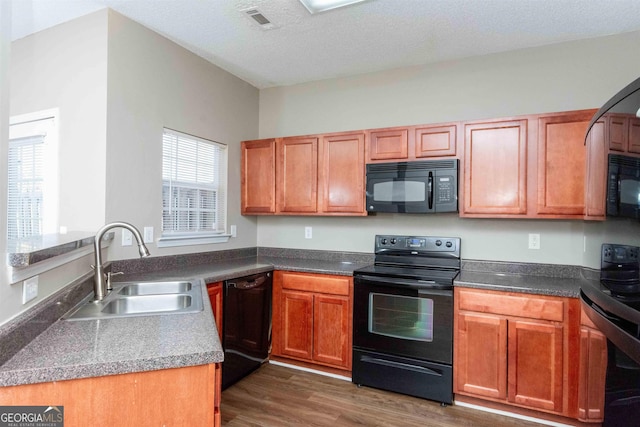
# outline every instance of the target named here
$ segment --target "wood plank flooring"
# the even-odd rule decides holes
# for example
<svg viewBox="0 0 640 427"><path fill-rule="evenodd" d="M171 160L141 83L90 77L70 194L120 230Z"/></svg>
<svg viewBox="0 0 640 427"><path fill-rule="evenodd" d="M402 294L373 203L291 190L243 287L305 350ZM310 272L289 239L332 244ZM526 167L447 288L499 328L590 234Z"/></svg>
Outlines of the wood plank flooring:
<svg viewBox="0 0 640 427"><path fill-rule="evenodd" d="M222 393L221 409L223 426L357 426L476 427L505 427L509 426L536 427L540 424L502 416L459 406L442 407L439 403L366 387L359 388L350 382L271 364L265 364L260 369L229 388Z"/></svg>

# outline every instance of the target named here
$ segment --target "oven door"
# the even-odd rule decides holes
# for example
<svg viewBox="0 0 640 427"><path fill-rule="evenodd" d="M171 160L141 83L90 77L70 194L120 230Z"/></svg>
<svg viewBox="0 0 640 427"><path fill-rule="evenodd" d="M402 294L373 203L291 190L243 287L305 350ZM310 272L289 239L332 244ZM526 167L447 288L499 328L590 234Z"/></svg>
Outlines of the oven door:
<svg viewBox="0 0 640 427"><path fill-rule="evenodd" d="M453 317L453 292L450 286L446 289L438 289L417 280L363 276L356 275L354 279L353 344L356 348L423 360L438 362L451 365L452 361Z"/></svg>

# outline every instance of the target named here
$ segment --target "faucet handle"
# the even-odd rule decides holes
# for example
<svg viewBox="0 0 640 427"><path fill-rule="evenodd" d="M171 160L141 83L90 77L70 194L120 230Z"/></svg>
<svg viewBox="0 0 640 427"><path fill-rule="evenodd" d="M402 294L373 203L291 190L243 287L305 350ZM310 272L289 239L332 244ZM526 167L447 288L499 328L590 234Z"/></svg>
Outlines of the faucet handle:
<svg viewBox="0 0 640 427"><path fill-rule="evenodd" d="M111 291L113 289L111 285L111 277L117 275L122 275L125 273L123 272L108 272L107 274L106 283L106 287L108 291Z"/></svg>

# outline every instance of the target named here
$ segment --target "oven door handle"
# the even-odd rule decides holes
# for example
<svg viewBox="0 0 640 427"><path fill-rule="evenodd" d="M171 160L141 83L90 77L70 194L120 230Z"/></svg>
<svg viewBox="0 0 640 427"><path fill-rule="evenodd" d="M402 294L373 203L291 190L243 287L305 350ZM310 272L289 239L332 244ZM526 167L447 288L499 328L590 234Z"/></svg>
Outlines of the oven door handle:
<svg viewBox="0 0 640 427"><path fill-rule="evenodd" d="M441 290L452 292L452 285L448 284L438 284L437 282L429 280L409 280L397 278L382 278L377 276L359 275L354 277L357 283L360 281L365 282L362 284L368 284L382 286L402 287L411 289L415 289L427 292L433 292L433 290Z"/></svg>
<svg viewBox="0 0 640 427"><path fill-rule="evenodd" d="M420 366L413 365L394 361L383 359L367 356L362 356L361 359L364 362L378 365L387 367L398 368L405 370L409 370L423 374L425 374L442 377L442 373L432 369Z"/></svg>

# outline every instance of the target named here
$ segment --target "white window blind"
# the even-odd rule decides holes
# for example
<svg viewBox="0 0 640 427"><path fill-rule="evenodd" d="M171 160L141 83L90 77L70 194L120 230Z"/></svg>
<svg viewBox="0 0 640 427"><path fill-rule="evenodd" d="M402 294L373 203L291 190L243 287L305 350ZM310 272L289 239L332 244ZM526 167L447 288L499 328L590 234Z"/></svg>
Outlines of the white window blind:
<svg viewBox="0 0 640 427"><path fill-rule="evenodd" d="M57 203L58 199L57 170L57 122L58 112L54 109L15 116L10 118L7 172L7 240L15 240L36 237L56 232L58 221Z"/></svg>
<svg viewBox="0 0 640 427"><path fill-rule="evenodd" d="M8 179L7 224L8 240L14 240L43 235L44 164L44 135L33 135L33 136L11 139L9 143L8 158Z"/></svg>
<svg viewBox="0 0 640 427"><path fill-rule="evenodd" d="M226 172L227 154L226 145L185 134L169 129L164 129L163 138L163 202L162 235L168 237L174 235L199 237L208 234L223 234L226 229Z"/></svg>

